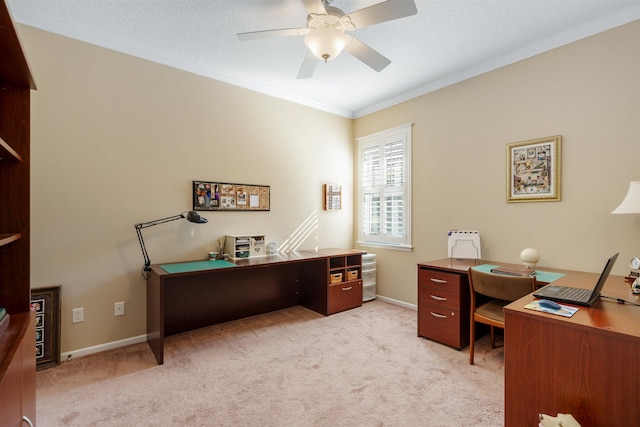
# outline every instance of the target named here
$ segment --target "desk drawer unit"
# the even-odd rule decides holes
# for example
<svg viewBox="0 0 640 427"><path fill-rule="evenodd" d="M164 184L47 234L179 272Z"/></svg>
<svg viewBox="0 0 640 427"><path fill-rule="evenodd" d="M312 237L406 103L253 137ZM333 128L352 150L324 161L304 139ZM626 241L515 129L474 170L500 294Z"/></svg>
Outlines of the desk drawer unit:
<svg viewBox="0 0 640 427"><path fill-rule="evenodd" d="M423 266L418 266L418 335L450 346L459 349L469 344L469 295L467 275L439 270Z"/></svg>
<svg viewBox="0 0 640 427"><path fill-rule="evenodd" d="M348 310L362 305L362 299L363 291L362 280L356 280L330 285L328 291L328 314L333 314L342 311Z"/></svg>

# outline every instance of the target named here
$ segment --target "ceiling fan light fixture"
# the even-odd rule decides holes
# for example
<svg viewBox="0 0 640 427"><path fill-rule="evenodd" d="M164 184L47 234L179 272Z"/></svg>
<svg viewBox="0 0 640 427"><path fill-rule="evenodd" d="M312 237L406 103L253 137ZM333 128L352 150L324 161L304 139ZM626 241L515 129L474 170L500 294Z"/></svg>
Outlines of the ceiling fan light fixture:
<svg viewBox="0 0 640 427"><path fill-rule="evenodd" d="M340 29L328 27L321 27L309 31L304 40L305 44L317 58L324 60L326 62L337 57L342 52L348 41L348 36Z"/></svg>

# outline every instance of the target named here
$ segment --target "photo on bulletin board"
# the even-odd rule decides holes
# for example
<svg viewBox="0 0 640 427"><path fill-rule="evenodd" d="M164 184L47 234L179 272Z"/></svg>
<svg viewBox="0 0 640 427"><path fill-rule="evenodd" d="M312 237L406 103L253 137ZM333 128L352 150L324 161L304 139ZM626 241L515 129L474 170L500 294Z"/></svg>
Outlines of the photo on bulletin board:
<svg viewBox="0 0 640 427"><path fill-rule="evenodd" d="M263 185L243 184L203 181L193 181L192 193L193 195L193 211L270 211L270 187Z"/></svg>
<svg viewBox="0 0 640 427"><path fill-rule="evenodd" d="M60 286L54 287L31 289L31 306L36 316L36 369L38 370L58 365L60 362Z"/></svg>
<svg viewBox="0 0 640 427"><path fill-rule="evenodd" d="M561 150L562 136L557 136L543 138L507 144L507 202L561 201Z"/></svg>

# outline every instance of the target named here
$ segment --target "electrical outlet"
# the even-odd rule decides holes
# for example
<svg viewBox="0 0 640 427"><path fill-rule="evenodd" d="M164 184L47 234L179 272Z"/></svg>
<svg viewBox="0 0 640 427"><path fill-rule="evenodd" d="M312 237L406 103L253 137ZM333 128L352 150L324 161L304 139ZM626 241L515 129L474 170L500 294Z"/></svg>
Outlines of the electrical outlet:
<svg viewBox="0 0 640 427"><path fill-rule="evenodd" d="M121 316L125 314L125 303L123 302L116 302L114 305L114 315L117 316Z"/></svg>
<svg viewBox="0 0 640 427"><path fill-rule="evenodd" d="M72 309L72 323L79 323L84 321L84 308L76 308Z"/></svg>

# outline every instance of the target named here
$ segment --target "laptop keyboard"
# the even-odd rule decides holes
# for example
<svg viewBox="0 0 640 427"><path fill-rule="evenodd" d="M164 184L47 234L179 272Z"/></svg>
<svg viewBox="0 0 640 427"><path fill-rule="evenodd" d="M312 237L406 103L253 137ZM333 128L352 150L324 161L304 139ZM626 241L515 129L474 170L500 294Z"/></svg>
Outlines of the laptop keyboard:
<svg viewBox="0 0 640 427"><path fill-rule="evenodd" d="M568 287L564 288L557 293L556 296L565 299L580 301L586 301L591 294L592 290L579 288L572 288Z"/></svg>

